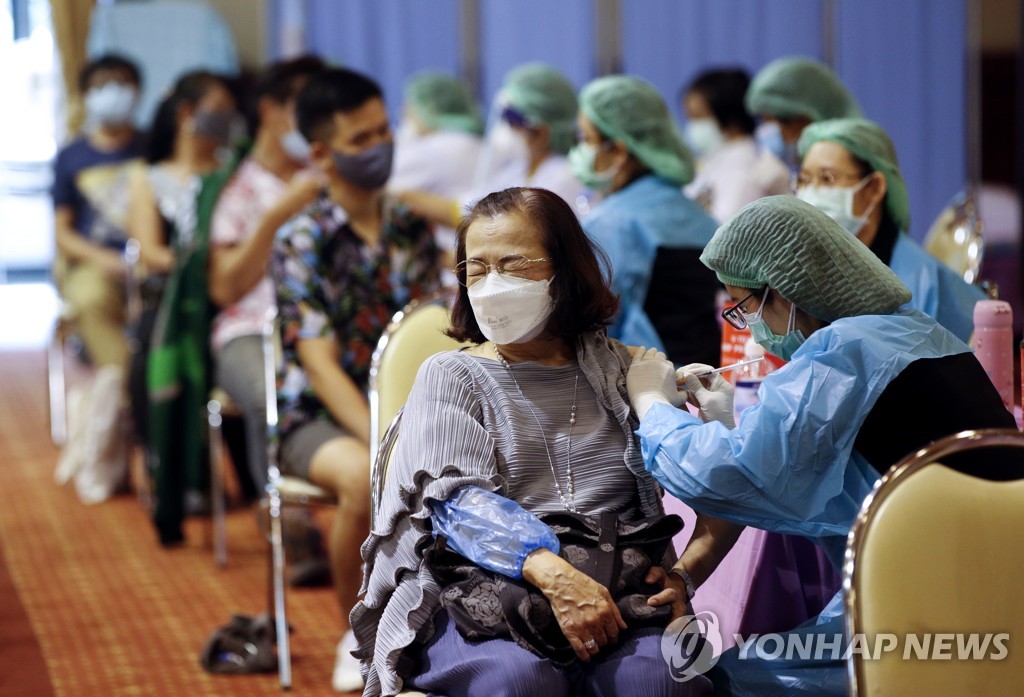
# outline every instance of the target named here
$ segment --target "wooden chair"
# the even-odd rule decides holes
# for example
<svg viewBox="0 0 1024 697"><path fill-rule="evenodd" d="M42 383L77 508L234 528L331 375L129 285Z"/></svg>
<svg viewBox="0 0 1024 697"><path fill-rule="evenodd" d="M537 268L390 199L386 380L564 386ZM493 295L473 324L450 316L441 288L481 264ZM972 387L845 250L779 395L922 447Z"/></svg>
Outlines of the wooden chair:
<svg viewBox="0 0 1024 697"><path fill-rule="evenodd" d="M1024 567L1024 480L991 481L964 474L940 464L954 454L968 453L979 461L997 447L1020 453L1021 473L1024 478L1024 433L995 429L965 432L938 441L901 461L888 471L865 501L848 539L844 565L845 610L848 639L865 634L872 659L853 651L847 662L851 696L956 694L977 696L1013 694L1024 681L1024 654L1013 646L1018 636L1024 636L1024 607L1020 591L1020 572ZM1002 660L961 660L955 636L951 660L917 659L920 642L928 635L933 643L937 634L990 635L1009 632L1008 653ZM875 657L877 634L892 634L898 647ZM991 637L986 656L999 655L998 646Z"/></svg>

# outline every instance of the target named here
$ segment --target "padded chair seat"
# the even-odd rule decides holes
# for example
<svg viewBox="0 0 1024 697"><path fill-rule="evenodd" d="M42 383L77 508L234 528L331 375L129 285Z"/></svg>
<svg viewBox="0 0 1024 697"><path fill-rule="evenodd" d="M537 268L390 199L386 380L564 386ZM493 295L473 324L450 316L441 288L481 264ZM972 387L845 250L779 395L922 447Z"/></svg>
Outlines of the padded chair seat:
<svg viewBox="0 0 1024 697"><path fill-rule="evenodd" d="M209 401L217 401L221 407L221 415L236 417L242 415L242 410L233 400L228 393L219 387L214 387L211 391L209 397Z"/></svg>
<svg viewBox="0 0 1024 697"><path fill-rule="evenodd" d="M308 481L298 477L282 476L274 482L283 499L290 502L304 503L309 502L332 504L336 502L336 497L331 492Z"/></svg>

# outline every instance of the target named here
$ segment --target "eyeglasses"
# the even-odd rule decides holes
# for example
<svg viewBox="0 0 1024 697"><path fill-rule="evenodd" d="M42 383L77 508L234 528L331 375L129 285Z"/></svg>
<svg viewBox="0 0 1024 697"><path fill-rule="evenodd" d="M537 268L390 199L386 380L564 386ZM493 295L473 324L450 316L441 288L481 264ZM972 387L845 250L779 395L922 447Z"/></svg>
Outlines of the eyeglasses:
<svg viewBox="0 0 1024 697"><path fill-rule="evenodd" d="M464 286L469 287L479 280L483 279L492 269L500 275L505 277L520 278L527 278L529 272L536 264L551 261L547 258L532 259L520 254L504 256L491 265L479 259L468 259L461 262L455 267L454 271L460 283Z"/></svg>
<svg viewBox="0 0 1024 697"><path fill-rule="evenodd" d="M721 313L721 317L728 323L737 330L741 330L747 327L746 313L741 306L752 298L763 292L759 289L753 291L735 304L727 308Z"/></svg>
<svg viewBox="0 0 1024 697"><path fill-rule="evenodd" d="M856 184L864 180L866 177L860 175L841 172L837 172L832 170L823 170L816 174L806 171L801 171L796 179L796 187L797 189L809 186L816 186L830 188L839 186L845 183Z"/></svg>

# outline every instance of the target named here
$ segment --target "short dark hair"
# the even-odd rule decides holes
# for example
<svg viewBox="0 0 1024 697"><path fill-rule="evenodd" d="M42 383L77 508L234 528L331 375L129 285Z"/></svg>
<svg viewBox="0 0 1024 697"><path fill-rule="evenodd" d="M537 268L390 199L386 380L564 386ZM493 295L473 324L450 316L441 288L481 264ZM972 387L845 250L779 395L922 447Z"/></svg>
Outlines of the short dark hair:
<svg viewBox="0 0 1024 697"><path fill-rule="evenodd" d="M333 118L336 113L345 113L353 111L375 98L383 99L383 93L379 85L372 79L360 73L342 68L329 68L321 71L312 77L299 93L296 105L296 114L299 130L308 141L329 139L333 132Z"/></svg>
<svg viewBox="0 0 1024 697"><path fill-rule="evenodd" d="M252 111L255 116L260 99L267 98L278 104L284 104L297 95L308 80L326 68L326 64L319 56L308 54L292 59L275 63L268 67L258 78L252 89Z"/></svg>
<svg viewBox="0 0 1024 697"><path fill-rule="evenodd" d="M606 254L586 235L571 207L558 195L542 188L510 188L490 194L475 204L458 226L457 262L466 260L466 235L469 228L477 220L505 214L519 215L539 230L542 241L555 272L550 287L554 307L548 324L558 336L572 342L583 332L607 325L618 311L619 300L610 290L610 264ZM446 333L455 340L482 343L486 340L476 320L464 285L460 285L452 310L451 325ZM465 282L464 269L459 280Z"/></svg>
<svg viewBox="0 0 1024 697"><path fill-rule="evenodd" d="M93 77L98 72L119 70L127 72L135 85L141 85L141 75L138 66L128 58L118 54L108 53L89 61L81 70L79 74L79 90L84 93Z"/></svg>
<svg viewBox="0 0 1024 697"><path fill-rule="evenodd" d="M690 93L700 94L706 101L713 115L723 129L732 127L747 135L754 134L756 127L756 123L752 115L747 111L744 100L750 81L750 76L745 70L737 68L711 70L701 73L686 89L683 96Z"/></svg>

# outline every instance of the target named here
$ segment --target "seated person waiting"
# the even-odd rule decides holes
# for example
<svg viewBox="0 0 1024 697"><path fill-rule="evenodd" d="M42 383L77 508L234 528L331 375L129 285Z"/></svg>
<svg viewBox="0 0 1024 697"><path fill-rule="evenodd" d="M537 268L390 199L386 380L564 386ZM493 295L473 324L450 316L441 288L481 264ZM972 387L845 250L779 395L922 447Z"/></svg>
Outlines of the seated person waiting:
<svg viewBox="0 0 1024 697"><path fill-rule="evenodd" d="M483 198L460 224L456 274L461 282L448 335L475 344L468 349L437 354L421 367L407 404L372 534L363 546L365 595L350 615L367 684L365 695L392 695L405 687L443 695L567 695L584 686L592 694L703 695L710 684L703 678L675 683L661 654L661 636L671 617L686 613L687 594L666 558L645 557L635 576L646 590L631 611L642 617L660 607L660 624L645 624L609 594L609 590L558 555L559 539L538 516L577 513L636 525L639 520L665 521L659 489L643 468L624 379L632 356L624 345L607 337L605 327L618 309L597 255L568 204L547 189L507 189ZM503 633L474 639L454 617L468 614L453 587L440 586L424 555L432 534L441 535L472 564L496 575L498 588L518 578L543 595L537 600L563 647L559 662ZM468 517L487 520L474 530L462 522ZM500 604L498 590L482 601Z"/></svg>

